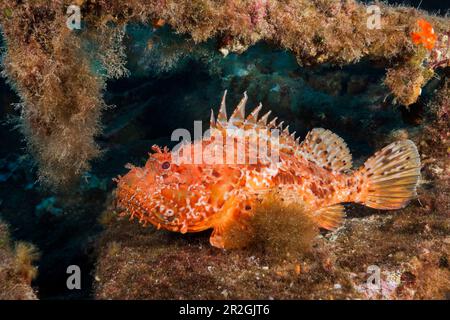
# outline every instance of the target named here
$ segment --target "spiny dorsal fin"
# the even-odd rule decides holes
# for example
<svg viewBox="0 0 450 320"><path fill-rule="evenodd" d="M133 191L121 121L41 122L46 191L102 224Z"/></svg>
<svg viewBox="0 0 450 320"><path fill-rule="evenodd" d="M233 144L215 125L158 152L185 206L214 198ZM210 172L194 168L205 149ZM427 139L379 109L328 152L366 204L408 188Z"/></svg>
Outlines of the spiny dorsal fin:
<svg viewBox="0 0 450 320"><path fill-rule="evenodd" d="M343 139L330 131L322 128L315 128L309 132L305 139L302 143L299 151L305 158L326 169L338 172L342 172L351 169L352 165L352 158L349 150Z"/></svg>
<svg viewBox="0 0 450 320"><path fill-rule="evenodd" d="M345 208L340 204L334 205L322 208L316 211L312 215L312 219L316 222L319 227L329 230L334 230L341 225L342 221L345 216Z"/></svg>
<svg viewBox="0 0 450 320"><path fill-rule="evenodd" d="M236 122L242 122L245 118L245 106L248 98L246 92L244 92L244 96L239 103L231 116L229 120L231 123Z"/></svg>
<svg viewBox="0 0 450 320"><path fill-rule="evenodd" d="M225 125L227 122L228 121L227 117L226 106L226 102L225 104L227 91L226 89L223 95L219 111L217 118L217 122L222 125Z"/></svg>
<svg viewBox="0 0 450 320"><path fill-rule="evenodd" d="M262 108L262 104L260 103L249 115L246 120L247 123L252 124L256 124L258 120L258 115L260 111Z"/></svg>

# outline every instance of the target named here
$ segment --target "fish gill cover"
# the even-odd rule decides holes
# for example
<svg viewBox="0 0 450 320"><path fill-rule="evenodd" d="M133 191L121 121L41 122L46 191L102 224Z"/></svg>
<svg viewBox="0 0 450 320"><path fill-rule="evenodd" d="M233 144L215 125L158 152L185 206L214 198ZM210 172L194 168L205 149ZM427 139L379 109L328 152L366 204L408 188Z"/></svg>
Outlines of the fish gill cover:
<svg viewBox="0 0 450 320"><path fill-rule="evenodd" d="M343 0L254 0L36 1L0 1L0 22L4 45L2 73L17 97L2 85L2 104L9 128L19 128L20 134L3 129L0 183L5 185L0 194L1 217L11 225L14 238L35 243L42 255L38 261L34 249L23 249L28 282L34 277L32 263L39 263L39 273L34 283L41 297L162 298L445 298L449 291L449 148L449 18L411 7ZM327 128L337 134L317 135L306 151L297 141L286 156L292 172L308 174L283 174L267 179L257 179L252 170L237 170L255 184L267 183L272 190L257 199L228 199L227 190L207 187L208 200L194 200L208 206L213 198L216 208L238 207L248 213L243 227L233 228L237 217L220 222L221 237L210 242L220 248L231 242L241 249L222 251L208 247L209 233L179 235L141 227L121 217L124 212L160 227L177 217L171 208L161 208L176 197L187 198L187 190L164 190L157 209L149 192L154 176L143 179L154 161L145 162L153 144L175 146L169 137L176 128L193 129L195 120L203 120L203 130L219 122L218 99L226 89L232 105L237 105L244 91L252 109L262 102L258 119L269 110L283 122L297 132L292 138L304 137L314 128ZM84 278L79 292L66 289L66 268L73 263L96 274ZM333 203L330 188L348 196L337 202L358 202L379 209L397 209L410 204L398 212L384 212L353 205L316 205ZM381 290L366 286L367 270L375 265L381 270ZM189 177L233 177L234 167L204 173L202 167ZM291 202L292 176L309 184ZM363 173L345 187L336 182L360 166ZM328 140L344 147L330 159ZM157 160L161 170L175 169L173 164ZM379 158L369 158L373 152L388 145ZM190 231L181 224L168 230ZM122 173L118 187L111 179ZM123 166L132 162L131 176ZM271 174L271 169L258 170L261 175ZM348 161L335 168L334 161ZM296 157L298 147L301 155L300 165ZM248 130L249 121L239 124ZM318 226L337 231L320 231ZM240 180L230 186L237 190ZM215 113L210 124L210 108ZM418 173L421 157L421 179Z"/></svg>

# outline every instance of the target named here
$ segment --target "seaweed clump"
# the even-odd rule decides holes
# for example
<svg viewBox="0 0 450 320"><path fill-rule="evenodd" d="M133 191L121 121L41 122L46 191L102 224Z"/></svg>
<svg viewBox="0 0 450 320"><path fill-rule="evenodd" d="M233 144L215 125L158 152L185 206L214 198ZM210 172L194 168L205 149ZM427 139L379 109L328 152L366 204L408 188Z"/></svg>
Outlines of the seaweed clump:
<svg viewBox="0 0 450 320"><path fill-rule="evenodd" d="M284 200L280 196L272 195L268 195L255 209L255 213L250 222L252 233L252 246L256 251L265 252L267 255L275 260L281 260L300 255L304 255L311 251L314 238L319 234L319 229L308 214L303 210L301 204L295 203L286 204Z"/></svg>
<svg viewBox="0 0 450 320"><path fill-rule="evenodd" d="M34 265L34 262L39 258L39 254L34 246L22 242L16 243L14 248L12 248L7 229L5 224L0 223L0 300L33 300L37 299L36 294L31 287L31 281L37 276L37 269Z"/></svg>
<svg viewBox="0 0 450 320"><path fill-rule="evenodd" d="M82 0L74 2L81 8L82 30L70 30L66 25L68 17L64 14L72 1L4 1L0 3L0 21L6 46L3 61L3 74L19 94L20 126L38 163L40 180L52 186L68 186L89 168L89 161L101 155L100 149L94 138L100 134L100 116L105 107L103 95L107 79L126 76L124 43L125 25L133 23L143 23L159 27L165 23L176 32L189 35L195 44L214 38L218 49L225 55L231 52L241 53L258 41L265 41L293 52L301 66L328 63L338 65L354 63L364 58L382 62L388 69L387 84L400 103L407 105L417 100L421 88L434 72L434 67L448 65L448 60L437 62L410 41L410 33L415 30L417 20L424 17L431 22L437 34L443 34L448 29L448 20L428 15L414 8L394 7L378 4L382 13L382 29L371 29L367 27L368 14L366 6L353 0L334 1L288 0L220 1L203 0L99 1Z"/></svg>

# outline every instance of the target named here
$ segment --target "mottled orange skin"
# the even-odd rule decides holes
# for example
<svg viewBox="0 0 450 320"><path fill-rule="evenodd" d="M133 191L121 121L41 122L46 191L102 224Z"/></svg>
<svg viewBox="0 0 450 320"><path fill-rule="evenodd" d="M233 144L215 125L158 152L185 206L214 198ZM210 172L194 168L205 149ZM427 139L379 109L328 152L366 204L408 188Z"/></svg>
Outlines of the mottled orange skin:
<svg viewBox="0 0 450 320"><path fill-rule="evenodd" d="M411 35L413 43L418 45L422 44L426 49L431 50L434 48L437 38L437 36L434 31L432 26L430 23L423 19L419 19L417 23L418 23L420 29L421 30L417 32L413 32Z"/></svg>

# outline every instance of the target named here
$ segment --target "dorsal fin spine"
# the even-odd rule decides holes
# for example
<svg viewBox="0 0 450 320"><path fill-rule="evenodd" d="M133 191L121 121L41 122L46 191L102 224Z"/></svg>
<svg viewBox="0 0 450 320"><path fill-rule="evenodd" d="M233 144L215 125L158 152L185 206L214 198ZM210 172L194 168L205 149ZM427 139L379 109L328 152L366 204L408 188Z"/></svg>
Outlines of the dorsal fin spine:
<svg viewBox="0 0 450 320"><path fill-rule="evenodd" d="M246 90L244 93L244 96L239 103L230 118L230 122L234 120L244 120L245 118L245 106L248 98L247 95Z"/></svg>
<svg viewBox="0 0 450 320"><path fill-rule="evenodd" d="M272 120L268 125L269 128L276 128L276 122L278 118L279 117L276 117L272 119Z"/></svg>
<svg viewBox="0 0 450 320"><path fill-rule="evenodd" d="M250 114L247 118L246 120L248 123L255 124L258 120L258 115L262 107L262 105L260 102L259 104Z"/></svg>
<svg viewBox="0 0 450 320"><path fill-rule="evenodd" d="M215 123L214 112L211 108L210 124L210 128L214 128L216 127Z"/></svg>
<svg viewBox="0 0 450 320"><path fill-rule="evenodd" d="M268 119L271 113L271 111L268 111L267 113L262 116L258 123L261 125L266 126L268 121Z"/></svg>
<svg viewBox="0 0 450 320"><path fill-rule="evenodd" d="M217 121L222 124L226 123L228 121L227 117L226 108L226 100L227 90L225 90L222 99L219 111L217 118Z"/></svg>

